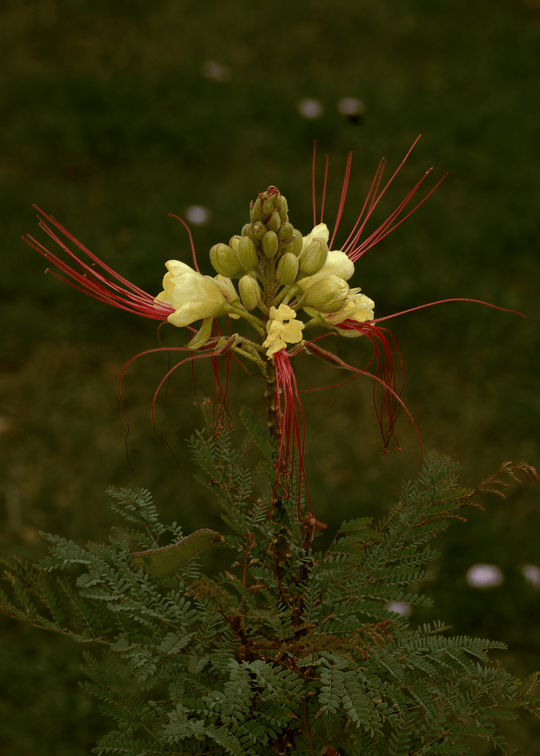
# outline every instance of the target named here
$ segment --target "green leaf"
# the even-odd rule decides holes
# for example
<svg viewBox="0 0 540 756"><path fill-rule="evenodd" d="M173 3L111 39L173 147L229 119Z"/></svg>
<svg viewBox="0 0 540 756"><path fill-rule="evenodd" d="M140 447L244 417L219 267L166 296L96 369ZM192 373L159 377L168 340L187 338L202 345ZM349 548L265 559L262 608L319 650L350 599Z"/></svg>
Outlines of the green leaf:
<svg viewBox="0 0 540 756"><path fill-rule="evenodd" d="M200 529L176 543L167 547L132 553L133 563L138 567L144 567L155 577L163 577L173 572L197 555L212 545L224 539L220 534L210 529Z"/></svg>

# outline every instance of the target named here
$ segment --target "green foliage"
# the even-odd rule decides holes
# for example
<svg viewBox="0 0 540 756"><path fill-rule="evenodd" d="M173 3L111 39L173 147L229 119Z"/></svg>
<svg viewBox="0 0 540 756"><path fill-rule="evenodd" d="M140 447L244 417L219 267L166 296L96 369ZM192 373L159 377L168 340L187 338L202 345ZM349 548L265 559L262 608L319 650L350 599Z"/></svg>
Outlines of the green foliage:
<svg viewBox="0 0 540 756"><path fill-rule="evenodd" d="M315 550L312 542L326 530L309 511L298 521L297 491L273 500L271 475L261 496L255 496L253 486L272 459L274 444L254 414L243 411L244 423L265 457L255 479L243 463L249 445L234 448L226 431L214 437L199 433L190 441L200 480L218 496L228 530L218 547L233 553L231 566L220 575L203 575L195 557L167 577L156 575L133 556L133 548L157 549L165 545L159 540L182 537L178 525L162 525L148 491L110 489L112 507L127 523L103 545L89 543L85 548L58 536L46 535L50 554L33 567L18 561L5 572L12 591L0 594L1 607L4 613L35 626L69 635L79 643L93 642L106 648L84 652L85 690L98 699L101 713L115 722L114 729L97 744L96 754L219 754L250 755L340 753L379 756L472 754L471 735L506 747L492 719L513 717L518 707L540 712L540 700L531 693L536 679L522 684L503 669L489 664L488 652L505 646L485 639L447 636L442 622L415 627L391 608L396 601L424 607L428 602L418 586L430 577L428 566L436 554L428 544L464 507L474 505L473 496L504 484L501 474L531 473L527 465L503 465L497 474L474 490L457 486L456 467L446 458L429 456L417 481L405 484L399 502L378 526L367 517L344 522L325 549Z"/></svg>

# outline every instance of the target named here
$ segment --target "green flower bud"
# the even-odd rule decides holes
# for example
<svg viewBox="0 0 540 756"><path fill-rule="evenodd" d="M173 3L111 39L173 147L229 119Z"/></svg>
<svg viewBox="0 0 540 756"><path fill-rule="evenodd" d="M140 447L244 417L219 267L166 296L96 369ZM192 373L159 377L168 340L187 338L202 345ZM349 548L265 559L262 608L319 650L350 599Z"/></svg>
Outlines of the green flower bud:
<svg viewBox="0 0 540 756"><path fill-rule="evenodd" d="M312 307L318 311L327 313L336 312L341 309L349 292L349 286L343 279L336 275L331 274L323 276L312 276L313 280L304 290L303 296L298 300L301 307ZM306 280L302 282L302 287L308 282Z"/></svg>
<svg viewBox="0 0 540 756"><path fill-rule="evenodd" d="M243 236L248 236L251 229L252 229L252 225L251 223L247 223L242 227L241 234Z"/></svg>
<svg viewBox="0 0 540 756"><path fill-rule="evenodd" d="M284 222L280 227L277 233L282 246L282 247L290 243L293 238L294 228L292 224L288 222Z"/></svg>
<svg viewBox="0 0 540 756"><path fill-rule="evenodd" d="M251 238L244 236L238 240L238 249L237 253L241 266L244 271L252 271L258 266L258 259L257 250Z"/></svg>
<svg viewBox="0 0 540 756"><path fill-rule="evenodd" d="M251 236L253 235L259 242L267 232L266 225L261 221L257 221L252 225L252 229L250 235Z"/></svg>
<svg viewBox="0 0 540 756"><path fill-rule="evenodd" d="M244 275L239 281L239 289L242 302L247 310L252 310L258 305L261 300L261 291L259 285L253 276L249 275Z"/></svg>
<svg viewBox="0 0 540 756"><path fill-rule="evenodd" d="M307 276L312 276L322 268L326 261L328 253L328 247L326 243L320 239L315 239L306 246L299 255L299 259L300 269L303 274Z"/></svg>
<svg viewBox="0 0 540 756"><path fill-rule="evenodd" d="M218 286L227 302L232 302L237 301L239 297L233 284L230 278L218 275L212 279Z"/></svg>
<svg viewBox="0 0 540 756"><path fill-rule="evenodd" d="M266 222L266 228L270 231L277 232L281 225L282 221L278 210L275 210L270 217Z"/></svg>
<svg viewBox="0 0 540 756"><path fill-rule="evenodd" d="M273 258L277 253L279 244L277 234L273 230L269 230L265 235L262 240L262 248L265 255L269 258Z"/></svg>
<svg viewBox="0 0 540 756"><path fill-rule="evenodd" d="M225 244L220 243L213 246L210 250L210 260L212 265L216 272L229 278L238 275L241 271L241 265L237 256L232 248Z"/></svg>
<svg viewBox="0 0 540 756"><path fill-rule="evenodd" d="M232 248L234 252L237 252L238 246L238 242L241 237L240 235L234 235L230 240L228 245Z"/></svg>
<svg viewBox="0 0 540 756"><path fill-rule="evenodd" d="M267 218L271 216L275 210L278 205L278 202L281 195L278 189L274 186L270 186L267 191L262 193L260 197L262 201L262 209L263 215Z"/></svg>
<svg viewBox="0 0 540 756"><path fill-rule="evenodd" d="M278 283L282 285L290 285L295 281L298 273L299 265L298 257L294 254L289 252L284 254L279 261L276 276Z"/></svg>
<svg viewBox="0 0 540 756"><path fill-rule="evenodd" d="M286 198L281 194L276 202L276 209L278 209L280 214L281 220L284 221L286 220L288 211L288 203Z"/></svg>
<svg viewBox="0 0 540 756"><path fill-rule="evenodd" d="M264 217L262 205L261 195L260 194L255 202L250 202L250 215L252 223L258 220L264 220Z"/></svg>
<svg viewBox="0 0 540 756"><path fill-rule="evenodd" d="M293 235L290 241L286 243L282 243L282 251L290 252L298 256L299 256L302 251L303 247L303 238L302 234L299 230L293 229Z"/></svg>

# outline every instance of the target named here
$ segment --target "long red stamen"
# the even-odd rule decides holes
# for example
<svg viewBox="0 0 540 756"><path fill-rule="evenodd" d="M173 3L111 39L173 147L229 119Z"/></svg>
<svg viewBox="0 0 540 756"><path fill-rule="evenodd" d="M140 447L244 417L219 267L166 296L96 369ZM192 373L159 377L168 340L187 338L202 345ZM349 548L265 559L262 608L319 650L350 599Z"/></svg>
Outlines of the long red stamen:
<svg viewBox="0 0 540 756"><path fill-rule="evenodd" d="M317 224L316 213L316 194L315 189L316 183L315 178L316 156L316 148L317 140L314 140L313 154L312 169L312 197L313 219L313 224L314 228Z"/></svg>
<svg viewBox="0 0 540 756"><path fill-rule="evenodd" d="M429 169L386 220L363 242L359 245L359 241L368 220L416 145L421 136L420 134L409 149L397 168L382 188L380 188L386 160L382 159L378 167L353 229L340 249L346 253L353 262L357 261L363 254L395 229L420 207L439 185L445 176L438 182L420 202L403 217L399 218L432 169ZM345 204L350 177L352 158L352 153L348 154L345 172L335 225L330 242L329 248L332 249L341 220ZM316 226L315 199L315 153L314 151L313 180L314 224ZM324 190L326 192L326 172Z"/></svg>
<svg viewBox="0 0 540 756"><path fill-rule="evenodd" d="M303 390L302 393L343 385L362 375L371 378L374 383L374 390L373 394L374 404L384 446L384 454L391 439L394 439L399 448L395 428L397 419L400 409L404 410L408 416L416 432L420 448L420 456L422 452L422 445L420 433L412 415L403 401L401 395L405 382L402 358L394 338L391 333L368 322L344 321L338 327L352 330L356 330L369 337L374 349L374 353L364 368L357 368L345 362L334 354L323 349L314 343L332 334L324 334L304 343L304 347L311 353L323 360L329 362L335 366L351 371L356 374L352 378L330 386L318 387L314 389ZM390 342L385 333L389 336L399 358L401 377L401 385L398 389L394 365L394 359ZM376 373L367 372L374 358L377 362ZM376 390L378 386L380 390L380 397L378 400Z"/></svg>
<svg viewBox="0 0 540 756"><path fill-rule="evenodd" d="M451 298L447 299L439 300L421 305L386 316L374 319L371 323L376 323L391 319L402 315L436 305L449 302L469 302L481 304L500 311L513 313L525 318L527 318L527 316L519 311L502 307L480 300L469 298ZM341 328L341 323L339 327Z"/></svg>
<svg viewBox="0 0 540 756"><path fill-rule="evenodd" d="M361 210L354 226L343 246L345 248L350 244L350 240L355 236L360 236L367 220L370 216L376 204L376 199L386 162L384 157L380 162L369 189ZM366 216L359 231L356 231L364 216L367 207L367 212ZM331 245L332 247L336 232L335 227Z"/></svg>
<svg viewBox="0 0 540 756"><path fill-rule="evenodd" d="M28 234L21 238L35 249L67 276L67 279L53 271L49 271L56 277L89 296L121 309L153 319L164 321L174 311L173 307L163 302L157 302L155 298L117 273L78 241L51 216L47 216L36 206L34 207L57 229L79 248L92 262L91 266L72 252L47 224L44 220L40 219L39 225L48 235L72 259L82 272L78 272L56 255L52 253L38 241ZM98 268L102 269L107 275L100 272ZM112 279L119 281L120 285Z"/></svg>
<svg viewBox="0 0 540 756"><path fill-rule="evenodd" d="M325 172L324 177L322 198L320 219L319 223L323 223L324 213L326 194L328 174L329 164L329 157L328 153L325 157Z"/></svg>
<svg viewBox="0 0 540 756"><path fill-rule="evenodd" d="M169 216L174 218L180 221L187 231L189 236L192 255L195 271L200 272L197 260L196 255L194 244L190 228L184 220L180 217L172 213L169 213Z"/></svg>
<svg viewBox="0 0 540 756"><path fill-rule="evenodd" d="M347 159L345 172L339 206L333 233L330 243L329 249L332 249L336 233L339 226L343 211L347 192L351 169L352 161L352 152L349 152Z"/></svg>
<svg viewBox="0 0 540 756"><path fill-rule="evenodd" d="M276 497L278 484L288 493L290 477L294 468L296 455L298 455L297 514L300 522L301 497L303 485L307 498L309 507L313 512L311 504L303 462L305 449L305 420L295 376L288 355L284 349L274 355L274 362L277 392L276 391L277 405L276 409L278 420L280 441L277 464L277 474L274 492L274 500ZM296 406L298 406L301 416L301 430L298 420Z"/></svg>
<svg viewBox="0 0 540 756"><path fill-rule="evenodd" d="M152 425L156 433L155 412L155 405L160 391L165 383L176 369L189 362L193 365L196 360L207 358L214 359L221 355L227 350L227 346L223 349L214 349L205 353L200 353L195 354L187 347L163 347L146 350L132 357L124 366L120 374L118 382L118 393L120 402L121 416L129 431L129 424L125 416L123 408L122 383L125 372L132 363L139 358L146 355L162 352L190 352L190 356L185 358L169 369L158 385L153 397L151 407L151 413ZM218 375L217 377L218 387L216 392L216 381L214 384L214 400L221 404L226 402L226 393L221 386ZM219 413L219 418L225 410L226 412L226 407L222 408Z"/></svg>
<svg viewBox="0 0 540 756"><path fill-rule="evenodd" d="M430 168L406 197L402 200L398 206L376 231L371 234L363 243L356 247L355 246L358 242L369 216L367 216L352 240L343 249L354 263L369 249L375 245L394 230L419 208L429 197L433 193L448 174L445 174L420 202L402 218L392 226L392 223L401 213L410 201L425 179L431 172L432 168Z"/></svg>

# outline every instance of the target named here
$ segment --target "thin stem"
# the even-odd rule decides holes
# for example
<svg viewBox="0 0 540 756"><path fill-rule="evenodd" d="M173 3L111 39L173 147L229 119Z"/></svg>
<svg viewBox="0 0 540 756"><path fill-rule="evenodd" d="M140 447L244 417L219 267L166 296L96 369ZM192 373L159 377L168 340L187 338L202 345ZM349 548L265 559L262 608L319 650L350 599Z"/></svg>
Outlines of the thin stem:
<svg viewBox="0 0 540 756"><path fill-rule="evenodd" d="M275 368L272 359L267 359L266 384L267 386L265 394L267 398L267 404L268 426L271 435L279 444L280 438L277 405L277 391L278 389L276 379Z"/></svg>
<svg viewBox="0 0 540 756"><path fill-rule="evenodd" d="M230 303L227 308L227 312L238 315L248 321L253 326L260 336L265 336L265 324L261 319L249 313L242 305Z"/></svg>
<svg viewBox="0 0 540 756"><path fill-rule="evenodd" d="M307 711L305 703L305 699L302 699L302 707L307 738L308 740L310 751L311 756L315 756L314 751L313 745L310 732L309 723L307 715Z"/></svg>
<svg viewBox="0 0 540 756"><path fill-rule="evenodd" d="M294 293L295 284L289 284L291 285L284 286L282 290L275 296L274 301L274 307L278 307L281 302L287 297L293 295Z"/></svg>

